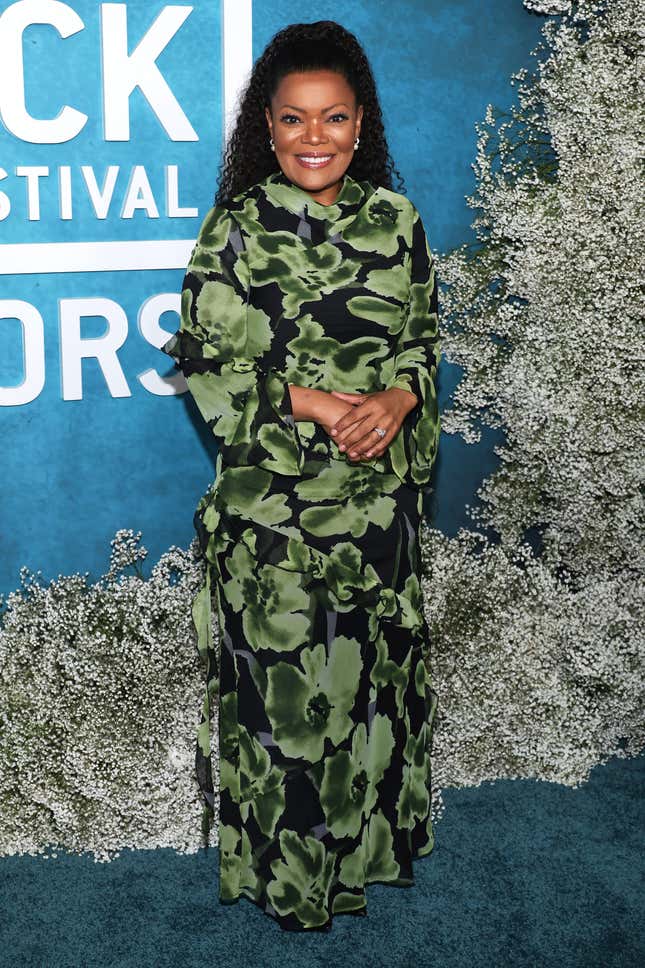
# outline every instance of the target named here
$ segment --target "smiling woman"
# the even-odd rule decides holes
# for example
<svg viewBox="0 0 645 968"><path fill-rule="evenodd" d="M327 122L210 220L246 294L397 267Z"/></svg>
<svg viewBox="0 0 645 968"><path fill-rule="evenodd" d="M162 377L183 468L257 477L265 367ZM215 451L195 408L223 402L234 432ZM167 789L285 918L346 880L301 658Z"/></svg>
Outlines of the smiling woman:
<svg viewBox="0 0 645 968"><path fill-rule="evenodd" d="M338 183L347 169L358 146L363 107L356 103L356 97L350 85L340 73L327 70L312 70L305 72L292 72L282 78L271 101L271 108L264 109L271 134L271 144L283 172L310 193L315 200L323 204L331 204L338 193ZM324 177L307 173L324 170ZM300 107L294 103L297 97ZM329 98L337 98L330 104Z"/></svg>
<svg viewBox="0 0 645 968"><path fill-rule="evenodd" d="M329 930L335 913L367 914L366 884L413 885L412 859L432 852L430 734L437 699L428 670L429 632L423 613L418 535L423 489L430 480L440 434L435 379L439 356L436 274L422 219L412 202L391 187L391 169L373 77L358 40L335 22L292 25L278 34L254 66L223 168L218 198L202 225L183 284L180 328L162 348L180 365L195 401L219 444L216 480L199 502L194 521L206 563L205 580L192 609L208 678L198 742L197 772L209 814L215 805L209 730L213 698L218 697L220 902L250 899L286 930ZM210 630L213 607L219 619L221 652L218 663Z"/></svg>

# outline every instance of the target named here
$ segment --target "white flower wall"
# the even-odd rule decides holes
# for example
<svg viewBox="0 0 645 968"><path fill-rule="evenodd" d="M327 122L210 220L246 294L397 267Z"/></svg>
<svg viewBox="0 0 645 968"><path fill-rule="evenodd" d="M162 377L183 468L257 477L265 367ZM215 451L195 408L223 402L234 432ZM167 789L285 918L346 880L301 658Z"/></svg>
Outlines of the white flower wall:
<svg viewBox="0 0 645 968"><path fill-rule="evenodd" d="M443 352L466 371L442 417L442 429L477 442L484 424L504 430L505 443L497 449L499 468L480 487L480 506L469 511L475 529L450 540L427 527L424 590L434 638L433 670L440 696L435 744L435 779L438 789L506 776L532 776L575 785L588 777L589 768L613 755L636 755L645 743L643 603L643 347L639 287L643 277L644 227L642 202L643 28L638 3L548 4L571 15L545 24L535 73L517 72L519 106L511 116L496 118L491 106L479 131L476 193L468 201L476 211L477 246L465 246L441 260Z"/></svg>

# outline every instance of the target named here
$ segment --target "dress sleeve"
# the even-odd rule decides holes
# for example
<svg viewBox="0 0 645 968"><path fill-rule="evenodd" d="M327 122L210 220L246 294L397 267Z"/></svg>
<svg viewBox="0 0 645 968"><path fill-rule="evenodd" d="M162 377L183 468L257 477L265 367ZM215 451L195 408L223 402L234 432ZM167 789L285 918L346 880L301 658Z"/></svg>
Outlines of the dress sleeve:
<svg viewBox="0 0 645 968"><path fill-rule="evenodd" d="M185 376L188 387L204 419L217 439L223 462L230 465L257 465L276 473L296 476L302 472L304 453L293 414L288 382L276 368L265 363L273 334L268 315L248 304L249 270L243 233L231 212L222 206L214 206L205 216L182 285L180 327L160 349L172 357Z"/></svg>
<svg viewBox="0 0 645 968"><path fill-rule="evenodd" d="M440 423L436 386L436 375L440 357L440 347L438 323L438 291L435 263L420 214L413 205L410 258L410 286L404 313L404 324L397 337L391 373L385 381L385 388L397 387L413 392L418 402L406 416L398 434L384 454L393 471L406 483L422 486L429 482L439 443Z"/></svg>

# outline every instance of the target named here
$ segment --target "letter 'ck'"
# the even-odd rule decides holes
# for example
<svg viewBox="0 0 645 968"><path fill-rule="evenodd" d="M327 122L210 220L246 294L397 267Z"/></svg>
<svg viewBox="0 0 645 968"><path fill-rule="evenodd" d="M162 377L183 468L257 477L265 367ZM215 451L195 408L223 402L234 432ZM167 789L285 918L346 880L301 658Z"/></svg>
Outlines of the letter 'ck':
<svg viewBox="0 0 645 968"><path fill-rule="evenodd" d="M103 3L100 8L102 71L97 69L95 76L102 76L104 135L105 141L128 141L130 137L130 119L129 100L134 88L139 88L172 141L198 141L198 136L155 62L194 9L190 6L165 6L132 52L128 55L127 3ZM20 0L8 7L0 17L0 116L9 133L24 141L42 144L56 144L74 140L86 123L89 116L69 105L62 106L55 118L39 119L29 114L26 106L23 49L23 34L31 24L47 24L53 26L63 40L86 28L83 21L71 6L58 0Z"/></svg>

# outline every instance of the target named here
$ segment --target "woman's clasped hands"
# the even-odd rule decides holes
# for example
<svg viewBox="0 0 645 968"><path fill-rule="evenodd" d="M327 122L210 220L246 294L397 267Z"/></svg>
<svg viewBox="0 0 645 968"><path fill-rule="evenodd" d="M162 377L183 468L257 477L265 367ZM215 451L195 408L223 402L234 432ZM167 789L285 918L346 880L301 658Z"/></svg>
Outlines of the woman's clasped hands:
<svg viewBox="0 0 645 968"><path fill-rule="evenodd" d="M406 416L418 403L415 393L396 387L388 389L371 393L349 393L333 390L329 392L329 396L351 405L341 416L334 419L321 420L322 424L335 441L340 451L345 452L351 460L368 460L380 457L385 451L397 434ZM374 427L382 428L386 432L382 437L375 432ZM331 416L335 416L332 409Z"/></svg>

